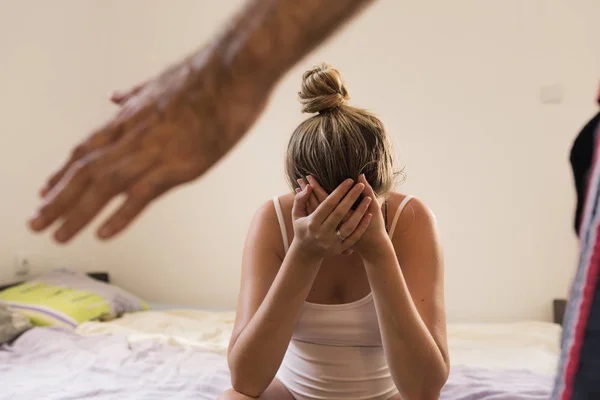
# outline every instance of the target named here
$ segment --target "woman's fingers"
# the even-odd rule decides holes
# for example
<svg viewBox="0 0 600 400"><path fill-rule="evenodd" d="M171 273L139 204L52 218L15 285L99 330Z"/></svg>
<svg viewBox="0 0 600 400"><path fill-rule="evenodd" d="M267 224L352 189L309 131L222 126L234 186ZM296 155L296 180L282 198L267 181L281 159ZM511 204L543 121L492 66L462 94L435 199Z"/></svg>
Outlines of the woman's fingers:
<svg viewBox="0 0 600 400"><path fill-rule="evenodd" d="M353 188L354 182L352 179L347 179L336 188L317 208L313 215L314 220L320 225L334 212L346 194ZM312 188L312 186L308 184L307 188ZM334 226L337 227L337 224Z"/></svg>
<svg viewBox="0 0 600 400"><path fill-rule="evenodd" d="M307 178L308 183L312 186L315 194L319 202L319 203L324 201L328 197L328 193L321 187L317 180L317 179L310 175Z"/></svg>
<svg viewBox="0 0 600 400"><path fill-rule="evenodd" d="M314 190L314 186L313 188L313 192L309 198L307 205L307 211L309 215L311 214L316 210L320 203L319 201L315 195ZM303 190L308 185L304 179L298 179L297 181L300 186L300 189Z"/></svg>
<svg viewBox="0 0 600 400"><path fill-rule="evenodd" d="M364 185L364 196L367 197L372 198L370 199L375 200L376 196L371 186L366 179L365 175L361 174L358 179L358 181ZM378 206L377 202L373 202L373 207L375 207L372 212L373 212L379 209L379 204Z"/></svg>
<svg viewBox="0 0 600 400"><path fill-rule="evenodd" d="M346 195L339 203L326 219L323 224L324 230L331 232L335 231L342 221L346 215L351 209L353 205L362 193L365 187L364 183L357 183ZM329 196L328 198L323 204L329 200Z"/></svg>
<svg viewBox="0 0 600 400"><path fill-rule="evenodd" d="M340 233L343 237L349 237L357 228L359 224L363 217L366 213L372 200L368 197L365 197L355 211L346 221L342 223L338 229Z"/></svg>
<svg viewBox="0 0 600 400"><path fill-rule="evenodd" d="M293 204L292 213L292 217L294 221L300 218L307 217L307 203L311 193L313 192L310 186L306 186L305 189L296 194Z"/></svg>
<svg viewBox="0 0 600 400"><path fill-rule="evenodd" d="M372 219L372 214L367 212L362 218L360 222L354 232L342 242L342 253L353 247L360 239L368 228L370 223Z"/></svg>

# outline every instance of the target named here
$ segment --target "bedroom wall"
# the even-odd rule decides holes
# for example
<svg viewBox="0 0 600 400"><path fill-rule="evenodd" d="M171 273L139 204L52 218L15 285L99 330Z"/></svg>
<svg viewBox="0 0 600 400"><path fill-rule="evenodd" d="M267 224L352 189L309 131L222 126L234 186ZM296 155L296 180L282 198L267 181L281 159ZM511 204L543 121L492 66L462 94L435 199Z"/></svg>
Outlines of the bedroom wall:
<svg viewBox="0 0 600 400"><path fill-rule="evenodd" d="M600 32L592 27L592 17L600 13L600 4L594 0L561 1L557 0L481 2L477 0L431 1L380 0L342 33L306 59L283 79L267 110L246 139L216 167L196 183L172 193L155 205L119 239L103 245L95 240L91 228L66 248L54 245L47 236L32 236L22 223L36 204L35 191L47 174L75 142L114 111L103 96L113 88L125 88L161 69L165 64L199 46L243 1L237 0L218 1L168 0L93 1L59 0L49 3L31 0L16 2L0 0L0 100L4 126L0 172L4 185L4 206L0 211L0 281L11 280L16 253L28 254L35 272L60 264L83 270L108 270L116 283L153 301L215 307L233 307L239 284L239 264L245 233L255 208L272 196L286 191L281 167L285 145L291 131L302 118L296 98L302 71L322 59L338 66L347 82L353 104L374 110L384 120L400 151L409 179L398 189L420 197L436 212L446 253L447 312L451 321L501 321L517 319L550 319L550 299L565 296L576 260L576 245L571 228L574 197L566 155L574 136L595 110L593 101L600 69ZM559 84L565 93L561 104L540 104L540 88Z"/></svg>
<svg viewBox="0 0 600 400"><path fill-rule="evenodd" d="M47 237L33 235L25 228L25 221L38 203L37 194L43 180L58 163L75 140L108 115L111 108L103 97L111 78L109 66L106 61L110 59L112 49L106 35L114 11L98 1L59 0L51 2L31 0L0 0L0 112L2 124L0 139L0 174L2 201L0 212L0 282L13 281L15 259L19 253L29 257L33 271L40 271L63 262L81 268L86 268L81 261L88 259L95 265L106 263L106 246L99 245L87 234L74 246L63 249L50 242Z"/></svg>

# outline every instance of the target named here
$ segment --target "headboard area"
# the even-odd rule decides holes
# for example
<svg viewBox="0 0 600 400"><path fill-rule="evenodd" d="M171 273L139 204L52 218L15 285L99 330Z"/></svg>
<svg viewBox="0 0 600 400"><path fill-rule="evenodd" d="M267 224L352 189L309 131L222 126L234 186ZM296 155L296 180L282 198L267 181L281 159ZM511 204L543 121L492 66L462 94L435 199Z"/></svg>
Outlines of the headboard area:
<svg viewBox="0 0 600 400"><path fill-rule="evenodd" d="M110 283L110 278L109 273L105 272L96 272L94 273L88 273L87 275L92 278L96 280L101 281L106 283ZM14 282L10 284L0 285L0 290L3 290L17 285L23 282Z"/></svg>
<svg viewBox="0 0 600 400"><path fill-rule="evenodd" d="M562 326L565 312L566 308L567 300L565 299L554 299L553 302L553 322Z"/></svg>

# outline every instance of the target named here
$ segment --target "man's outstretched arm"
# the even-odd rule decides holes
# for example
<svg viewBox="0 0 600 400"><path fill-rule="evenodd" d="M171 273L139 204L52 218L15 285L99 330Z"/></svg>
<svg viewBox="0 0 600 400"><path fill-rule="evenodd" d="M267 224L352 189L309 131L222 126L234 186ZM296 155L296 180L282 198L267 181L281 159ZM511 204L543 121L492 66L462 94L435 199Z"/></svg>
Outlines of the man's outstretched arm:
<svg viewBox="0 0 600 400"><path fill-rule="evenodd" d="M226 154L250 128L262 111L275 84L290 68L372 0L250 0L213 40L196 53L175 64L154 78L127 93L114 95L112 100L123 106L117 115L75 147L66 163L50 178L41 191L43 202L30 221L31 229L42 232L60 218L61 224L55 233L56 241L67 242L92 220L112 198L120 194L126 194L126 200L98 230L100 238L110 238L124 229L147 205L170 189L199 177Z"/></svg>

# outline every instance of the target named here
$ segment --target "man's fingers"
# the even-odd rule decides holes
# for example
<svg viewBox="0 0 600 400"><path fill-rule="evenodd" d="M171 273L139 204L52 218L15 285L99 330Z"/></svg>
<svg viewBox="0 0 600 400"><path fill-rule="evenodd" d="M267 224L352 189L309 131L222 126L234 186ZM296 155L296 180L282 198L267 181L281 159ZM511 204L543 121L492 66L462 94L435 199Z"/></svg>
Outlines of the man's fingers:
<svg viewBox="0 0 600 400"><path fill-rule="evenodd" d="M47 196L48 194L64 176L68 170L72 167L73 163L77 160L73 159L69 159L68 161L64 163L62 167L60 167L57 171L53 173L44 185L40 190L39 194L42 198Z"/></svg>
<svg viewBox="0 0 600 400"><path fill-rule="evenodd" d="M132 97L136 95L145 87L147 82L143 83L135 86L131 89L127 91L116 91L110 94L110 100L114 103L118 105L123 105L128 100Z"/></svg>
<svg viewBox="0 0 600 400"><path fill-rule="evenodd" d="M117 193L112 192L108 187L97 183L89 187L79 199L71 211L67 215L64 222L54 235L56 241L62 243L66 243L96 216Z"/></svg>
<svg viewBox="0 0 600 400"><path fill-rule="evenodd" d="M300 192L295 196L292 210L292 216L294 220L307 216L307 203L310 196L312 192L311 186L306 186L305 189Z"/></svg>
<svg viewBox="0 0 600 400"><path fill-rule="evenodd" d="M353 205L362 193L365 187L364 183L357 183L347 194L335 208L326 219L323 224L324 228L328 231L334 231L340 224L346 215L351 209Z"/></svg>
<svg viewBox="0 0 600 400"><path fill-rule="evenodd" d="M127 171L114 171L114 165L122 158L133 150L136 145L135 139L136 135L132 133L128 138L115 145L105 147L103 151L98 150L75 162L65 173L59 182L55 184L45 197L44 203L30 222L31 228L36 231L41 231L52 224L76 203L83 194L88 184L97 184L101 187L93 189L101 195L105 192L113 192L122 190L121 183L122 178L120 174L125 175ZM145 152L144 157L156 156L160 150ZM102 186L109 171L111 180L106 183L107 187ZM140 159L134 156L135 161Z"/></svg>
<svg viewBox="0 0 600 400"><path fill-rule="evenodd" d="M363 235L367 229L370 223L372 218L372 213L367 213L369 214L364 215L360 222L358 226L351 235L342 242L342 251L345 251L353 247Z"/></svg>
<svg viewBox="0 0 600 400"><path fill-rule="evenodd" d="M40 197L46 197L59 181L61 181L67 172L71 169L73 165L81 159L89 154L94 150L84 144L81 144L74 149L70 158L54 173L51 176L40 191Z"/></svg>
<svg viewBox="0 0 600 400"><path fill-rule="evenodd" d="M140 117L149 111L136 107L124 107L117 115L78 146L73 149L70 157L59 170L52 175L40 191L41 197L46 197L63 178L75 163L94 152L111 146L116 144L124 137L130 141L135 140L140 132L144 131L152 121L147 121L145 125L141 126L131 127L133 131L126 129L133 122L137 121L135 117ZM137 91L141 90L142 86Z"/></svg>
<svg viewBox="0 0 600 400"><path fill-rule="evenodd" d="M308 182L313 188L315 195L319 201L319 203L323 202L328 197L328 193L322 188L318 182L314 177L309 175L307 178Z"/></svg>
<svg viewBox="0 0 600 400"><path fill-rule="evenodd" d="M35 231L42 231L53 223L68 207L72 205L77 198L90 182L91 178L90 168L85 160L80 160L71 167L65 174L61 181L52 188L43 204L29 222L31 228Z"/></svg>
<svg viewBox="0 0 600 400"><path fill-rule="evenodd" d="M103 147L108 146L116 142L121 137L122 127L114 125L112 122L98 130L88 138L73 149L69 158L55 173L53 173L40 190L40 197L46 197L72 167L77 162L97 150Z"/></svg>
<svg viewBox="0 0 600 400"><path fill-rule="evenodd" d="M115 104L118 105L122 105L126 100L129 97L127 92L117 91L110 93L110 101Z"/></svg>
<svg viewBox="0 0 600 400"><path fill-rule="evenodd" d="M186 180L179 176L178 171L164 167L159 167L153 169L148 172L126 193L127 197L123 204L111 216L100 228L97 233L100 238L107 239L116 235L128 226L153 200L162 195L175 186Z"/></svg>
<svg viewBox="0 0 600 400"><path fill-rule="evenodd" d="M82 196L78 199L76 205L65 215L63 225L55 232L55 239L59 242L64 243L68 241L74 236L94 218L106 205L112 198L122 192L127 187L152 167L156 160L156 156L147 152L113 166L102 176L100 176L95 180L93 185L88 185Z"/></svg>
<svg viewBox="0 0 600 400"><path fill-rule="evenodd" d="M316 221L320 223L324 222L329 216L336 208L348 192L353 186L354 183L352 179L347 179L336 188L317 208L313 215ZM307 188L313 188L310 184Z"/></svg>

